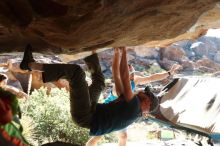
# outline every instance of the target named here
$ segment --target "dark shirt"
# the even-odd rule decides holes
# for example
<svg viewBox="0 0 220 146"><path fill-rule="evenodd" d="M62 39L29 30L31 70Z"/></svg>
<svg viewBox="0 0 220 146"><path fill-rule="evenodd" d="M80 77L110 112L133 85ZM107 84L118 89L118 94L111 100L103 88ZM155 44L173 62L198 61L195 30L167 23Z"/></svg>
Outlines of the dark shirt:
<svg viewBox="0 0 220 146"><path fill-rule="evenodd" d="M97 104L96 110L94 114L92 119L90 131L90 135L95 136L106 134L115 131L117 131L126 127L133 123L137 118L141 116L141 112L140 103L139 99L135 96L132 100L128 102L123 99L123 97L120 97L116 100L112 102L105 104Z"/></svg>

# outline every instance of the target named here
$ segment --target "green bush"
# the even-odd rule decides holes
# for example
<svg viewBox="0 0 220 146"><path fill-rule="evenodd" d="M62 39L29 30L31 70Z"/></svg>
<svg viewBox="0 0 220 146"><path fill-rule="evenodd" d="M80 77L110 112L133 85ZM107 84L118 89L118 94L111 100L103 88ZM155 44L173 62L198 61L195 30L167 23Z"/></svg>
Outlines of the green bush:
<svg viewBox="0 0 220 146"><path fill-rule="evenodd" d="M21 103L22 113L23 111L23 117L27 117L32 118L33 122L31 130L31 134L27 132L25 133L30 137L27 139L31 139L35 140L38 145L49 142L60 141L81 145L85 145L85 144L89 137L87 129L81 128L75 125L72 121L71 117L70 112L69 93L64 89L53 88L49 95L46 88L42 88L38 90L35 90L27 101ZM25 122L24 127L25 129Z"/></svg>

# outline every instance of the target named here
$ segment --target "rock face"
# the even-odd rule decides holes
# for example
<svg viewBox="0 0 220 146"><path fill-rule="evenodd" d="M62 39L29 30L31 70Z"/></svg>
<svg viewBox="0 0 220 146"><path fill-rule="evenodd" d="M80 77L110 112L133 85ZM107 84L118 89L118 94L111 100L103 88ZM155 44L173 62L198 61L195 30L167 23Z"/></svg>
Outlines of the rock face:
<svg viewBox="0 0 220 146"><path fill-rule="evenodd" d="M135 0L131 1L117 0L64 0L16 0L12 1L4 0L0 0L0 51L3 52L22 51L27 42L32 44L35 52L42 52L47 53L52 52L57 54L61 53L68 54L73 54L80 52L88 51L96 48L100 48L112 46L120 46L139 45L154 40L160 40L174 37L187 31L196 22L200 15L214 7L216 4L217 0L183 0L185 1L177 0Z"/></svg>

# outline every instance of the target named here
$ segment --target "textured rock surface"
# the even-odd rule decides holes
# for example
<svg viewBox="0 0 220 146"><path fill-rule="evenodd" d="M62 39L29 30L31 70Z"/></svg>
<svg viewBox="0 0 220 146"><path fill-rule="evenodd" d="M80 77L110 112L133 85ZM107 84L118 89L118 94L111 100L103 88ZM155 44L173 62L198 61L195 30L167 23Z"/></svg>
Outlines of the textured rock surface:
<svg viewBox="0 0 220 146"><path fill-rule="evenodd" d="M196 22L200 15L214 7L216 4L217 0L183 0L185 1L177 0L140 0L136 1L112 0L50 0L16 0L12 1L4 0L0 0L0 51L4 52L21 51L26 44L29 43L33 44L34 49L36 52L73 54L90 50L97 48L122 45L126 46L143 44L149 41L166 39L175 37L187 31ZM204 25L202 22L199 26Z"/></svg>

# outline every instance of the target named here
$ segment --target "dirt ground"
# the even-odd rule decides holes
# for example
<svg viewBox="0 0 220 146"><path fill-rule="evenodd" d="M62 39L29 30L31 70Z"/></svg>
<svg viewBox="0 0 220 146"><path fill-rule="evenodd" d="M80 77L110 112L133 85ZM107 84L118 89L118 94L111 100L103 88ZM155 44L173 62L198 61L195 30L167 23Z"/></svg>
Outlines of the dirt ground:
<svg viewBox="0 0 220 146"><path fill-rule="evenodd" d="M167 127L162 126L155 123L151 123L147 124L142 122L143 123L136 123L129 126L127 131L128 135L127 146L198 146L195 142L199 143L198 142L198 135L194 136L190 135L185 135L187 134L183 131L174 130L170 129L167 129ZM161 131L170 131L170 133L173 133L173 136L170 135L165 138L164 136L159 136ZM118 146L118 144L116 143L102 143L97 146ZM206 143L207 139L206 137L203 137L202 141L203 146L211 146ZM213 146L220 146L220 144L216 144Z"/></svg>

